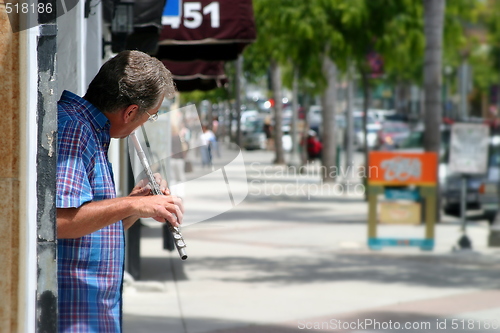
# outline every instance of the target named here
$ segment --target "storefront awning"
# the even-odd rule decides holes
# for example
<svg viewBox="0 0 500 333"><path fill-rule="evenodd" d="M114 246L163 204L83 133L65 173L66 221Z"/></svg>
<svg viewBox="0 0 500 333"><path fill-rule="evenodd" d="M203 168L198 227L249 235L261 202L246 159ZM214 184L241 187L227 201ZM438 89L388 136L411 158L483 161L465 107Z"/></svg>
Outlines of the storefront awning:
<svg viewBox="0 0 500 333"><path fill-rule="evenodd" d="M113 22L122 22L116 15L123 15L123 10L117 10L118 6L125 6L128 10L129 16L133 5L133 26L128 25L128 32L112 32L113 39L112 44L113 49L116 53L121 49L137 49L153 55L164 62L167 68L172 72L179 91L208 90L223 86L227 81L223 67L223 62L234 60L243 52L244 48L256 39L256 32L253 13L252 0L199 0L195 2L180 0L103 0L105 21L109 22L113 31ZM127 24L117 26L126 30Z"/></svg>
<svg viewBox="0 0 500 333"><path fill-rule="evenodd" d="M205 91L224 86L227 82L227 78L224 72L224 62L220 61L204 61L198 60L186 62L182 62L166 60L162 60L165 67L171 71L175 83L178 91L185 92L196 90L201 90Z"/></svg>
<svg viewBox="0 0 500 333"><path fill-rule="evenodd" d="M198 59L211 61L218 60L224 61L235 60L245 47L256 39L256 32L253 13L252 0L201 0L197 2L185 2L181 0L168 0L164 9L162 19L162 28L159 40L158 58L181 61L185 61Z"/></svg>

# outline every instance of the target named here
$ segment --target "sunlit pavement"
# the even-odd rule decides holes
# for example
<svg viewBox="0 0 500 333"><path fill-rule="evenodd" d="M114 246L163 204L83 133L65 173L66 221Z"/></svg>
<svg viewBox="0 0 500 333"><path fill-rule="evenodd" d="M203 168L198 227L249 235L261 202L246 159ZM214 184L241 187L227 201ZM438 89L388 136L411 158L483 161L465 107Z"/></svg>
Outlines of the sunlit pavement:
<svg viewBox="0 0 500 333"><path fill-rule="evenodd" d="M317 174L293 175L271 165L273 153L263 151L244 152L245 167L238 171L241 177L232 188L233 193L249 193L244 201L222 215L183 228L189 258L183 263L177 253L163 251L160 224L146 220L142 229L141 255L142 261L140 280L126 282L124 290L124 332L151 332L194 333L198 332L251 333L318 331L365 332L387 332L397 329L416 332L500 332L500 248L487 248L488 224L484 221L469 223L467 233L473 244L473 251L451 251L461 235L459 222L448 216L436 228L436 245L433 251L424 252L417 248L386 248L374 252L367 248L367 206L361 193L340 193L331 186L319 185ZM206 187L200 182L198 194L186 199L186 209L195 211L200 216L213 213L218 202L209 193L214 192L213 183L207 182ZM423 237L423 226L379 226L379 235L390 237ZM222 159L215 159L215 166L227 164L227 151L222 151ZM195 162L195 172L188 176L194 178L206 173Z"/></svg>

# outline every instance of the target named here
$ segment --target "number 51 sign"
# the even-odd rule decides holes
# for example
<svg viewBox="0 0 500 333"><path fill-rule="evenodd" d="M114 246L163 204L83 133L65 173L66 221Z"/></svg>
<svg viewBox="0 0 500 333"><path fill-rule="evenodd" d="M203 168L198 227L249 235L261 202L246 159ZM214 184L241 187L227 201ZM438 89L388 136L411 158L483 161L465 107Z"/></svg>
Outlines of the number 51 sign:
<svg viewBox="0 0 500 333"><path fill-rule="evenodd" d="M169 26L173 29L178 29L182 24L185 28L192 29L196 29L202 26L205 16L209 16L210 20L210 28L220 28L220 6L218 1L214 1L206 5L202 2L184 2L181 0L168 0L164 8L162 19L162 25Z"/></svg>

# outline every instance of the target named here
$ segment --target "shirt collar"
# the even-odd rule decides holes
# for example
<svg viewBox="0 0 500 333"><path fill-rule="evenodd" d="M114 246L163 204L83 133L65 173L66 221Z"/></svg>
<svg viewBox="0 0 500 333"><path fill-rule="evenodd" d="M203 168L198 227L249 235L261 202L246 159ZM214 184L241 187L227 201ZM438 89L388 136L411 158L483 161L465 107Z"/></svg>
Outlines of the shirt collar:
<svg viewBox="0 0 500 333"><path fill-rule="evenodd" d="M89 121L97 132L105 131L109 131L110 123L107 117L96 107L91 103L83 98L65 89L61 97L61 101L66 102L73 103L77 103L82 111L83 116Z"/></svg>

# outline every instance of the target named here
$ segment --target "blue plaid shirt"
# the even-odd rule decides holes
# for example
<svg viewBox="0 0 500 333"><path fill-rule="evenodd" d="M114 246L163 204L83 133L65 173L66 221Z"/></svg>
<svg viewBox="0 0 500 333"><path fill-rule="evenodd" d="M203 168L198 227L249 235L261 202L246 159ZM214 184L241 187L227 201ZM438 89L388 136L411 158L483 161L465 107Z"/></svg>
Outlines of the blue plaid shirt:
<svg viewBox="0 0 500 333"><path fill-rule="evenodd" d="M122 221L116 223L90 234L77 239L58 239L58 318L59 332L121 332L121 292L123 276L124 254L124 233ZM110 139L108 119L93 104L70 92L64 91L58 104L58 132L57 185L56 208L77 208L88 202L109 199L116 197L111 165L108 161L107 155Z"/></svg>

